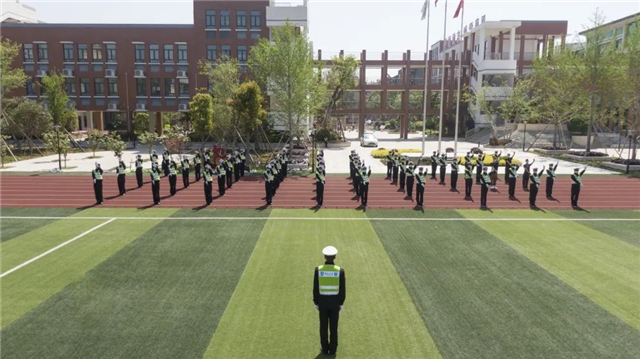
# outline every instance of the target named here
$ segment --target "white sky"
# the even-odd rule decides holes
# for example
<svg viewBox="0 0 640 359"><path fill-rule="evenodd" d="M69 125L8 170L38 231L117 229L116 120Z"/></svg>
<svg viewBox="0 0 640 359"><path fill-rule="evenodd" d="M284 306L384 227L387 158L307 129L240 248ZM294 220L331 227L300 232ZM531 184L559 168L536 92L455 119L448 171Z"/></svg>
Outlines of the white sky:
<svg viewBox="0 0 640 359"><path fill-rule="evenodd" d="M373 52L385 50L392 52L402 52L408 49L419 52L425 52L426 21L420 21L420 10L424 0L309 0L310 36L315 48L328 52L367 50ZM192 0L21 0L25 4L35 7L40 20L51 23L166 23L187 24L193 21ZM568 20L569 34L573 35L584 29L596 8L603 11L608 22L640 11L640 0L465 0L465 24L483 15L489 20ZM439 0L438 6L434 9L432 0L430 44L443 37L444 0ZM447 36L460 29L460 20L451 18L460 0L448 0ZM283 0L294 4L300 0Z"/></svg>

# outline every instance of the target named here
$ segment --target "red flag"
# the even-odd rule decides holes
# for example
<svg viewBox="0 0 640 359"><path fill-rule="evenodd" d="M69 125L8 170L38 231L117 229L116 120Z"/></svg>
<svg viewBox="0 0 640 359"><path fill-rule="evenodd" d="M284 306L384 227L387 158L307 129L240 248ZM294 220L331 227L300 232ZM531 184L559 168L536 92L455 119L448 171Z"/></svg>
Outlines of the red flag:
<svg viewBox="0 0 640 359"><path fill-rule="evenodd" d="M460 0L460 2L453 17L453 18L457 18L459 15L461 11L464 6L464 0Z"/></svg>

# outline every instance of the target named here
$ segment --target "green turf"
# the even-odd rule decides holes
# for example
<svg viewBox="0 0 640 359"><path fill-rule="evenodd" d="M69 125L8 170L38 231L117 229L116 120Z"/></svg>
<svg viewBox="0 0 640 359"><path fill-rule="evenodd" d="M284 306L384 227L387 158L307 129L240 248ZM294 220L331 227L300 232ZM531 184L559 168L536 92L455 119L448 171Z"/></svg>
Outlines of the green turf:
<svg viewBox="0 0 640 359"><path fill-rule="evenodd" d="M339 358L436 358L440 357L408 294L368 221L357 221L269 220L266 225L239 284L228 306L204 358L314 358L319 352L318 315L312 301L313 268L322 263L321 249L327 245L335 245L340 250L336 263L346 268L347 298L340 319L340 342L338 352ZM363 217L362 213L351 210L323 210L318 212L303 210L276 210L271 211L271 217Z"/></svg>
<svg viewBox="0 0 640 359"><path fill-rule="evenodd" d="M208 208L203 210L182 209L177 212L175 216L182 217L265 217L269 217L270 209L259 210L253 209L228 209Z"/></svg>
<svg viewBox="0 0 640 359"><path fill-rule="evenodd" d="M511 248L470 221L372 221L373 226L402 278L444 358L492 359L497 358L563 358L630 358L640 354L640 333L627 325ZM366 215L373 217L424 217L421 213L413 211L393 211L369 210ZM461 217L454 211L442 210L425 214L430 217ZM525 232L516 231L513 235L526 236Z"/></svg>
<svg viewBox="0 0 640 359"><path fill-rule="evenodd" d="M55 222L55 219L0 219L0 242L6 241L41 227ZM22 217L26 216L35 217L46 217L50 216L57 217L65 217L74 214L80 210L69 208L10 208L1 208L0 213L3 216L18 216Z"/></svg>
<svg viewBox="0 0 640 359"><path fill-rule="evenodd" d="M155 358L201 358L255 245L264 221L252 221L244 223L233 221L165 221L142 234L137 229L159 222L120 219L109 225L113 238L99 238L103 242L114 241L132 231L138 239L119 251L74 283L7 327L3 332L3 358Z"/></svg>
<svg viewBox="0 0 640 359"><path fill-rule="evenodd" d="M639 248L577 222L569 221L520 221L512 223L477 221L478 225L514 248L568 284L587 296L592 300L640 331L640 276L638 276L640 252ZM558 214L523 210L484 212L465 210L460 212L466 216L476 218L482 217L523 218L560 218Z"/></svg>
<svg viewBox="0 0 640 359"><path fill-rule="evenodd" d="M630 222L608 221L581 221L579 223L602 232L640 248L640 221ZM617 218L640 219L640 212L617 210L590 210L589 213L581 211L564 210L566 211L553 211L556 213L568 218Z"/></svg>

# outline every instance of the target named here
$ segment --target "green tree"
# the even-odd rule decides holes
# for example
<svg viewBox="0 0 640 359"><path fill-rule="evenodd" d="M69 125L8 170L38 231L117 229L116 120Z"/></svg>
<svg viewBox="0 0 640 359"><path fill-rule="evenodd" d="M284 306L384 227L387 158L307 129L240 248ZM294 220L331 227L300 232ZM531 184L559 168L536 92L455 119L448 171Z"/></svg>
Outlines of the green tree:
<svg viewBox="0 0 640 359"><path fill-rule="evenodd" d="M12 133L14 138L21 139L26 136L30 152L33 153L33 142L29 139L36 137L40 137L45 133L51 130L52 122L50 115L39 102L25 98L16 98L14 102L16 105L10 107L9 115L13 121L7 123L7 127L8 133Z"/></svg>
<svg viewBox="0 0 640 359"><path fill-rule="evenodd" d="M10 136L2 134L3 135L0 135L2 140L0 143L0 167L4 168L5 160L5 158L7 154L13 147L12 145L8 143L8 138L9 140Z"/></svg>
<svg viewBox="0 0 640 359"><path fill-rule="evenodd" d="M138 135L138 139L142 144L147 146L148 150L148 154L151 155L153 148L154 145L158 142L159 138L158 134L156 132L152 132L146 131L148 132L142 132L142 133Z"/></svg>
<svg viewBox="0 0 640 359"><path fill-rule="evenodd" d="M251 49L249 64L252 72L262 87L267 89L274 100L272 104L272 110L283 115L285 124L288 128L290 133L289 144L293 148L293 137L303 138L302 127L304 121L308 121L309 114L314 114L323 107L326 99L325 95L327 88L316 71L323 67L321 63L312 59L311 52L311 47L306 37L292 25L288 22L283 26L272 29L271 39L262 39Z"/></svg>
<svg viewBox="0 0 640 359"><path fill-rule="evenodd" d="M68 137L61 129L53 129L43 135L43 140L46 146L51 149L54 153L63 154L65 155L65 168L66 166L66 155L70 148L71 143Z"/></svg>
<svg viewBox="0 0 640 359"><path fill-rule="evenodd" d="M13 90L23 88L25 85L28 78L23 69L19 67L12 67L13 63L20 53L20 45L8 39L5 38L1 40L0 47L0 97L5 98L5 96Z"/></svg>
<svg viewBox="0 0 640 359"><path fill-rule="evenodd" d="M236 133L234 126L234 113L231 104L233 100L234 94L240 84L239 77L239 69L237 59L231 59L224 57L214 66L210 63L204 60L199 63L201 74L206 75L212 85L210 92L212 99L213 112L215 115L215 125L212 129L217 138L235 141ZM193 117L194 127L198 127L198 119Z"/></svg>
<svg viewBox="0 0 640 359"><path fill-rule="evenodd" d="M133 118L133 122L134 132L138 137L141 134L150 130L150 125L149 114L145 112L136 112Z"/></svg>
<svg viewBox="0 0 640 359"><path fill-rule="evenodd" d="M264 101L259 85L253 81L243 83L235 92L232 106L235 112L234 118L235 120L235 124L239 132L246 134L246 139L248 140L251 134L262 122L266 115L266 111L263 109L262 104Z"/></svg>
<svg viewBox="0 0 640 359"><path fill-rule="evenodd" d="M345 57L334 57L332 60L332 65L327 74L325 81L327 85L327 91L328 97L324 111L323 127L327 127L329 119L331 118L332 114L339 106L343 98L344 91L357 87L358 83L358 78L356 74L360 63L354 56L350 55Z"/></svg>
<svg viewBox="0 0 640 359"><path fill-rule="evenodd" d="M50 114L54 125L64 126L65 124L66 114L68 110L67 105L68 107L69 98L66 92L64 78L58 73L54 73L43 78L41 84L46 97Z"/></svg>
<svg viewBox="0 0 640 359"><path fill-rule="evenodd" d="M116 133L112 133L111 135L105 137L105 146L109 151L113 151L115 156L119 158L121 157L126 147L125 143L121 139L120 135Z"/></svg>
<svg viewBox="0 0 640 359"><path fill-rule="evenodd" d="M190 132L178 125L176 125L166 130L162 139L164 145L170 153L181 154L188 144L190 142L189 133Z"/></svg>
<svg viewBox="0 0 640 359"><path fill-rule="evenodd" d="M213 107L213 103L211 95L204 93L198 93L193 98L189 105L189 116L192 120L195 133L198 134L200 138L206 142L208 138L211 134L214 128L213 117L214 112Z"/></svg>
<svg viewBox="0 0 640 359"><path fill-rule="evenodd" d="M626 90L628 97L627 106L630 114L631 120L628 127L633 140L632 151L632 158L637 159L637 151L638 141L640 134L640 23L636 22L628 27L624 45L622 53L622 63L626 72L626 77L624 82L628 86Z"/></svg>
<svg viewBox="0 0 640 359"><path fill-rule="evenodd" d="M101 131L96 129L93 129L87 132L87 141L92 152L93 153L92 158L96 158L95 152L105 143L105 133Z"/></svg>

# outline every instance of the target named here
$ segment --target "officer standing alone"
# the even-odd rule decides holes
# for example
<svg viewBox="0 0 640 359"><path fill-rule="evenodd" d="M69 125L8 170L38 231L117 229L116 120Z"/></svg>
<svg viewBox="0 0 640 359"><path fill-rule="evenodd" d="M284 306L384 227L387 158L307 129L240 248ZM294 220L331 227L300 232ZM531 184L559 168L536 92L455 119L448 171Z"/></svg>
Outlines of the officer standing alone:
<svg viewBox="0 0 640 359"><path fill-rule="evenodd" d="M92 175L94 191L95 196L96 200L96 204L100 205L103 204L103 171L100 166L100 164L96 162L95 164L96 168L92 171Z"/></svg>
<svg viewBox="0 0 640 359"><path fill-rule="evenodd" d="M324 265L316 267L314 274L313 289L313 301L319 313L320 329L320 340L322 353L326 355L336 355L338 344L338 330L339 314L343 307L346 297L346 278L344 269L335 265L335 259L338 252L336 248L332 246L328 246L323 249L325 260Z"/></svg>
<svg viewBox="0 0 640 359"><path fill-rule="evenodd" d="M316 169L315 178L316 176L316 195L317 205L322 207L323 203L324 191L325 179L323 167L319 166Z"/></svg>

